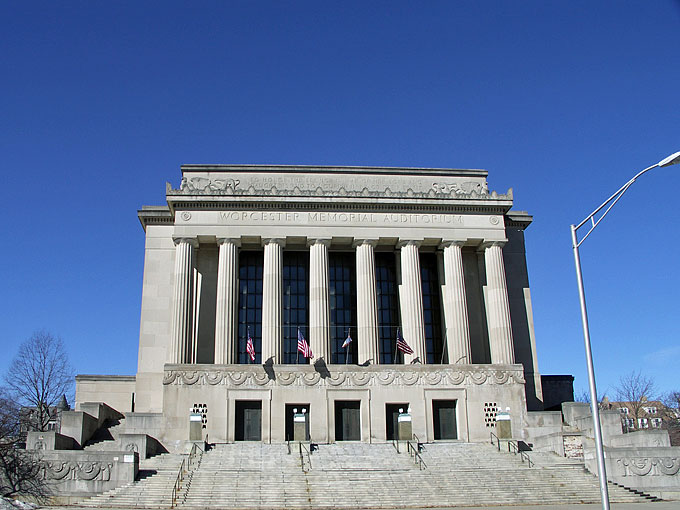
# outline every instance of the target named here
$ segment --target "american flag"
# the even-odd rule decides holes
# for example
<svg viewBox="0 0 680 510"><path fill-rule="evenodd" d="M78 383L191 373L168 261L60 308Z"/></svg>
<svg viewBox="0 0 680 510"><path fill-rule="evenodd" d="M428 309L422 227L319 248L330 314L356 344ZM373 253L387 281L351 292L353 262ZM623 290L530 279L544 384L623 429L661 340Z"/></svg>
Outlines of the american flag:
<svg viewBox="0 0 680 510"><path fill-rule="evenodd" d="M397 349L401 351L406 354L413 354L414 351L411 348L406 342L402 336L399 329L397 331L397 340L396 345Z"/></svg>
<svg viewBox="0 0 680 510"><path fill-rule="evenodd" d="M248 330L247 335L246 352L247 352L249 356L251 361L255 361L255 350L253 341L250 332L249 327Z"/></svg>
<svg viewBox="0 0 680 510"><path fill-rule="evenodd" d="M298 329L298 341L297 350L302 353L304 357L312 359L313 357L312 351L307 342L303 336L299 328Z"/></svg>
<svg viewBox="0 0 680 510"><path fill-rule="evenodd" d="M350 333L348 330L348 335L346 339L344 341L341 347L342 348L348 347L352 341L352 339L350 335Z"/></svg>

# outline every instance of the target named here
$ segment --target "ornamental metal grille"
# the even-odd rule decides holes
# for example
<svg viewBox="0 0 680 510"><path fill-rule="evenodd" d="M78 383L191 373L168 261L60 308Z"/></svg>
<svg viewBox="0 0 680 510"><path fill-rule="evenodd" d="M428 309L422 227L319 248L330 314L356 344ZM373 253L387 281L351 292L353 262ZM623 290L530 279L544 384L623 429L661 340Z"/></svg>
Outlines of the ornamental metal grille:
<svg viewBox="0 0 680 510"><path fill-rule="evenodd" d="M495 428L496 426L496 417L499 410L496 402L492 402L490 403L484 403L484 418L486 427Z"/></svg>

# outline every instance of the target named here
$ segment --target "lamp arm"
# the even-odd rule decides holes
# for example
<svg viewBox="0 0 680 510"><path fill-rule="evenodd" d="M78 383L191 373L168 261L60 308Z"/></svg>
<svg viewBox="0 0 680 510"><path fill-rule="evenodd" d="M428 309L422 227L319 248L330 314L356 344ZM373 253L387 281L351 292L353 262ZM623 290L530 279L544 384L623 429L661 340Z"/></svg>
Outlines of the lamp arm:
<svg viewBox="0 0 680 510"><path fill-rule="evenodd" d="M577 225L574 227L574 231L578 231L584 224L590 221L592 225L584 237L579 241L575 241L574 247L579 247L604 218L632 184L642 175L650 170L660 165L657 163L642 170L627 182L598 207L589 215ZM605 206L609 206L597 220L593 219Z"/></svg>

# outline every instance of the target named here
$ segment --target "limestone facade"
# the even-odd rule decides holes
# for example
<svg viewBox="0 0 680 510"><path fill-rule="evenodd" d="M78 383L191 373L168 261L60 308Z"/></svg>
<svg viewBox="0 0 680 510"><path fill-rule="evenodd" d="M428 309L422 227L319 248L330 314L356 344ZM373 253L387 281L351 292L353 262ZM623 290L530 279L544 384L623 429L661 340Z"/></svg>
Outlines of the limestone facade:
<svg viewBox="0 0 680 510"><path fill-rule="evenodd" d="M182 441L189 438L189 413L201 414L203 427L211 441L258 440L285 441L292 408L306 408L311 440L322 442L342 440L383 441L390 438L395 409L411 410L414 432L422 439L486 439L494 427L496 410L509 408L518 438L528 409L542 409L523 234L532 219L526 212L512 210L512 190L502 194L489 191L486 171L457 169L248 165L183 165L180 186L166 185L167 205L141 208L139 215L146 237L138 366L130 408L118 410L156 416L162 442ZM130 380L119 388L113 380L88 376L76 401L113 399L125 402ZM298 330L309 344L315 357L308 361L297 352ZM397 330L414 353L401 353L396 347ZM251 363L245 350L249 336L255 345L256 361Z"/></svg>

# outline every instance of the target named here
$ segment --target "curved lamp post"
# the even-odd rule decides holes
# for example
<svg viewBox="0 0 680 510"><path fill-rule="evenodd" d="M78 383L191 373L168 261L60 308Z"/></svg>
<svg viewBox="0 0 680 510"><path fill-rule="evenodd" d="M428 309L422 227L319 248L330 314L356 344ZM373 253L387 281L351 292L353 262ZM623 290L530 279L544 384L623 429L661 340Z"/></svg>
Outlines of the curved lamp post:
<svg viewBox="0 0 680 510"><path fill-rule="evenodd" d="M664 167L680 163L680 150L638 173L582 221L577 225L571 225L572 244L574 255L579 292L588 374L592 416L596 448L598 472L603 510L609 510L609 498L606 474L603 445L595 380L588 321L579 252L580 246L599 224L628 189L640 176L656 167ZM579 242L577 231L590 221L589 229ZM599 218L595 217L604 209Z"/></svg>

